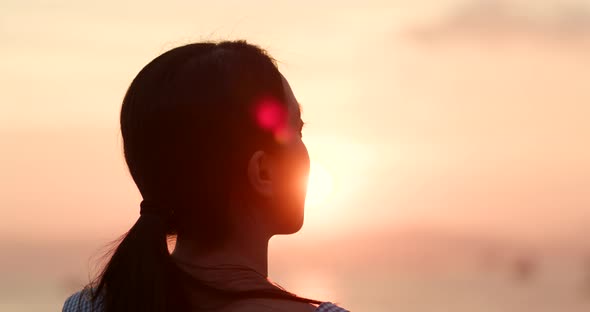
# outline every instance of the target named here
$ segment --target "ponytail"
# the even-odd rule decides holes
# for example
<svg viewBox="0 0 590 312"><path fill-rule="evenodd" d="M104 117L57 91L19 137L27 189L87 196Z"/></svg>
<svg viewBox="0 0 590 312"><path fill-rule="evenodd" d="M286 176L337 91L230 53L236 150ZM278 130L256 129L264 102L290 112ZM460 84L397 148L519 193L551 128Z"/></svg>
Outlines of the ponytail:
<svg viewBox="0 0 590 312"><path fill-rule="evenodd" d="M175 281L177 272L168 250L167 237L169 226L169 218L165 218L162 214L146 201L141 204L141 215L131 229L126 233L114 252L110 260L95 282L96 287L91 291L94 304L99 303L106 312L130 311L143 311L147 312L174 311L180 310L183 303L181 289Z"/></svg>

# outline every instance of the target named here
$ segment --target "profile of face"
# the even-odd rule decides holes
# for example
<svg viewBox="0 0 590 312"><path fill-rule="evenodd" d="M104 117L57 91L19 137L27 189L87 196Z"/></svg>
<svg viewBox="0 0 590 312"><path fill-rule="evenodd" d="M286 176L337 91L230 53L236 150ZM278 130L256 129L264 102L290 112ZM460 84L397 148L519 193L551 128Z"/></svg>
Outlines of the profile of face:
<svg viewBox="0 0 590 312"><path fill-rule="evenodd" d="M291 234L296 232L303 226L304 209L310 165L310 158L306 147L302 140L301 132L303 125L299 105L287 80L283 76L282 80L285 93L286 103L280 106L282 111L286 108L284 123L277 128L272 129L276 140L278 140L281 146L276 152L256 151L250 159L248 166L248 178L253 190L257 193L258 197L263 199L259 209L263 210L264 221L268 226L272 234Z"/></svg>

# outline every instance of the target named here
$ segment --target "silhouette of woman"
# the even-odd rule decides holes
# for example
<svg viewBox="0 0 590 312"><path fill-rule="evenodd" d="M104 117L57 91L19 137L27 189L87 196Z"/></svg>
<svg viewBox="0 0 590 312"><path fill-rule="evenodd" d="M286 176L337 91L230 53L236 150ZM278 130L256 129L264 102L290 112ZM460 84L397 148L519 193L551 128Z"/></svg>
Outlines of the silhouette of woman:
<svg viewBox="0 0 590 312"><path fill-rule="evenodd" d="M195 43L173 49L159 56L143 68L132 82L123 101L120 118L125 158L131 174L143 198L139 219L122 239L99 276L82 290L69 297L64 304L63 311L291 311L337 312L345 310L330 303L300 297L281 288L267 279L267 259L268 241L274 234L293 234L302 227L309 157L301 138L302 123L299 106L287 82L277 69L275 62L265 51L244 41L214 43ZM174 235L177 239L173 253L169 252L167 242Z"/></svg>

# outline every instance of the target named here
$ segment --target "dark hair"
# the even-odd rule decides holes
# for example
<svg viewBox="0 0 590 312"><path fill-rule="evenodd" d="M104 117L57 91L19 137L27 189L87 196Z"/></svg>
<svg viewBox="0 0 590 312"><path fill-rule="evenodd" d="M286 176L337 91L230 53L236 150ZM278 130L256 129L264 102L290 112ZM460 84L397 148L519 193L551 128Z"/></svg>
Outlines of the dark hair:
<svg viewBox="0 0 590 312"><path fill-rule="evenodd" d="M286 299L314 303L319 301L302 298L280 289L239 292L215 288L191 277L175 264L168 250L167 241L170 236L176 234L188 235L206 249L221 244L228 235L228 193L245 187L246 168L249 155L258 149L271 150L279 148L271 134L260 129L252 117L254 105L264 98L273 98L279 103L286 103L282 79L274 60L263 50L244 41L214 43L195 43L172 49L156 58L142 69L132 82L123 101L120 119L125 158L131 174L144 199L141 206L141 216L123 238L91 289L93 300L102 302L105 311L189 311L187 284L220 294L229 300L258 297Z"/></svg>

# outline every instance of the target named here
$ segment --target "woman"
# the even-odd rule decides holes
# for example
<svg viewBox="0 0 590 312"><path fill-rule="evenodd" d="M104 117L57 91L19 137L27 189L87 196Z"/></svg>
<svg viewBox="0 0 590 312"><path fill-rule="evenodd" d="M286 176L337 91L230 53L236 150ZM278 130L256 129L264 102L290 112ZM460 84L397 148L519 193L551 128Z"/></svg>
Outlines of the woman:
<svg viewBox="0 0 590 312"><path fill-rule="evenodd" d="M110 260L96 281L67 300L62 311L301 311L346 311L332 304L299 297L279 287L268 280L267 258L268 242L273 235L296 233L302 225L309 157L301 138L302 123L299 106L287 82L279 72L274 61L260 48L242 41L230 42L189 44L164 53L143 68L131 84L124 99L120 118L125 158L132 176L143 198L139 218L114 251ZM172 235L177 236L174 251L169 253L167 242Z"/></svg>

